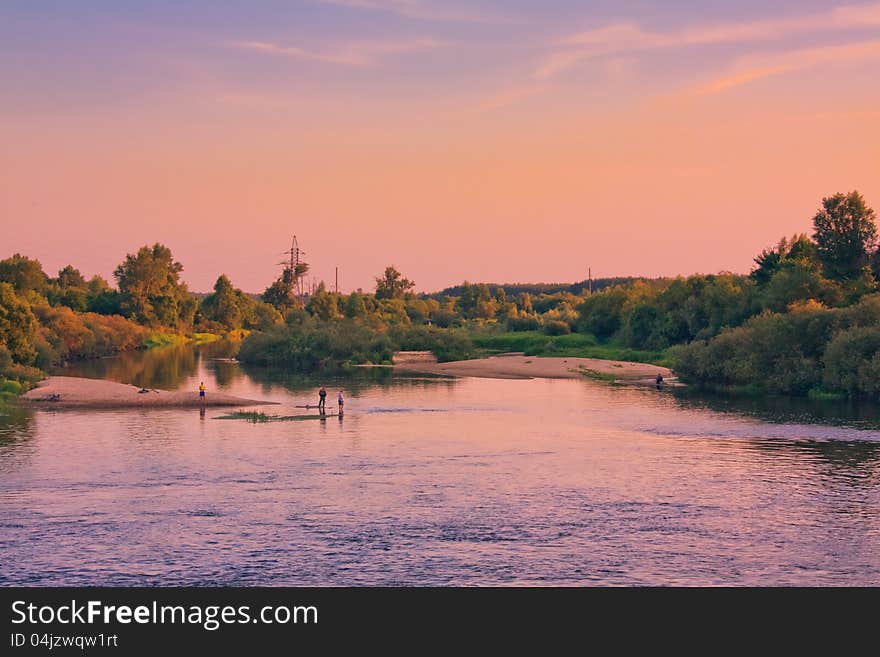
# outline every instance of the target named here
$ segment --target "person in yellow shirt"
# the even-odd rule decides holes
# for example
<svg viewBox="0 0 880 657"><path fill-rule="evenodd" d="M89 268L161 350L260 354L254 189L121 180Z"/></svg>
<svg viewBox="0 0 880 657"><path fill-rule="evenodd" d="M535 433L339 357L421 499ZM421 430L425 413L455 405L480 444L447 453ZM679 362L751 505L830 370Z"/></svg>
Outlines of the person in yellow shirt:
<svg viewBox="0 0 880 657"><path fill-rule="evenodd" d="M205 400L205 393L206 389L204 383L205 382L201 382L199 386L199 393L200 401L204 402Z"/></svg>

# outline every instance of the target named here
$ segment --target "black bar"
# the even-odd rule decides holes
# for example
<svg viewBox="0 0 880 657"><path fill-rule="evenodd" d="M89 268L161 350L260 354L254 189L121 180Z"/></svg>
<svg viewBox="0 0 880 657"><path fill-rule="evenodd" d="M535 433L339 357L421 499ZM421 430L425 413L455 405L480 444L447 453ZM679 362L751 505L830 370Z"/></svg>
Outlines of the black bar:
<svg viewBox="0 0 880 657"><path fill-rule="evenodd" d="M756 634L787 633L793 622L814 632L819 628L848 628L840 640L853 639L858 628L872 628L878 589L856 592L844 589L510 589L488 588L88 588L7 588L2 590L4 634L0 638L0 655L74 652L89 654L176 654L178 650L252 651L256 649L319 648L323 651L355 639L361 647L409 646L415 654L441 645L454 646L470 637L509 645L524 640L551 642L571 640L593 645L599 640L612 640L621 647L643 641L657 646L686 644L707 633L732 641ZM819 612L822 625L808 622ZM77 623L57 621L68 621L78 608ZM89 618L90 600L97 614ZM863 604L852 604L858 598L868 598ZM416 635L419 645L407 644ZM158 620L165 606L164 623ZM247 621L240 611L247 606ZM185 610L185 623L178 608Z"/></svg>

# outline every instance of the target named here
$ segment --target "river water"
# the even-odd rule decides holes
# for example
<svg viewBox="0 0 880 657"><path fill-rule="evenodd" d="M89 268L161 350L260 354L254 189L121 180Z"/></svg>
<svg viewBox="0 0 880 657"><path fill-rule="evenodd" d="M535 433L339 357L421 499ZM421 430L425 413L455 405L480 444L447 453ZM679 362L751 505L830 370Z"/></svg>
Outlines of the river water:
<svg viewBox="0 0 880 657"><path fill-rule="evenodd" d="M609 385L595 381L454 379L396 375L378 370L326 381L272 370L246 370L228 359L232 348L220 343L199 349L171 348L88 363L65 372L157 387L195 389L202 379L209 390L280 402L268 412L291 415L298 404L315 403L317 386L326 382L334 408L337 389L344 389L347 400L343 419L261 423L217 419L222 409L59 411L0 408L0 585L880 585L880 426L875 409L767 401L738 402Z"/></svg>

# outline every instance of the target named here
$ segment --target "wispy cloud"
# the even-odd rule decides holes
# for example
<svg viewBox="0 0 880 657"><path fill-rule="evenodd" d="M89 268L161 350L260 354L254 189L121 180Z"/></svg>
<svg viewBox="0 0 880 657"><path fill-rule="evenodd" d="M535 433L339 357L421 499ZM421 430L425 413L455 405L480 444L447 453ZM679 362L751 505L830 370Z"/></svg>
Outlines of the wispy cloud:
<svg viewBox="0 0 880 657"><path fill-rule="evenodd" d="M569 36L559 41L554 51L545 58L534 72L534 76L539 79L552 77L586 60L607 55L693 46L768 41L807 33L864 29L880 26L880 2L865 5L839 7L829 11L801 16L733 23L697 26L678 31L664 33L646 31L633 22L624 21Z"/></svg>
<svg viewBox="0 0 880 657"><path fill-rule="evenodd" d="M492 112L515 104L527 98L543 92L547 89L546 84L531 83L510 87L490 95L477 104L473 113L480 114Z"/></svg>
<svg viewBox="0 0 880 657"><path fill-rule="evenodd" d="M463 22L486 23L511 22L503 16L450 6L448 2L444 3L430 4L420 0L311 0L316 3L369 11L376 11L390 13L417 20L443 22Z"/></svg>
<svg viewBox="0 0 880 657"><path fill-rule="evenodd" d="M721 93L735 87L772 76L803 70L828 63L850 62L869 59L880 58L880 41L868 41L852 44L805 49L786 52L761 55L752 55L741 60L736 64L731 72L696 88L694 92L700 95Z"/></svg>
<svg viewBox="0 0 880 657"><path fill-rule="evenodd" d="M397 41L357 42L324 49L316 48L306 48L299 46L279 45L274 43L257 41L236 41L226 44L230 47L272 55L301 58L348 66L370 66L383 56L440 48L450 45L446 42L428 38Z"/></svg>

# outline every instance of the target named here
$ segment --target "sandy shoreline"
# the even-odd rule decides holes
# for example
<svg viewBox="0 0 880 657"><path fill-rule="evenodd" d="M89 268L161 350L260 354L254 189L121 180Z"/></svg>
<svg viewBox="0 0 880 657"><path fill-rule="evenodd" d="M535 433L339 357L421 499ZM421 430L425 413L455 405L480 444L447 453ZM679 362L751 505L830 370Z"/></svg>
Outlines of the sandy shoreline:
<svg viewBox="0 0 880 657"><path fill-rule="evenodd" d="M41 382L38 387L22 395L23 400L37 407L52 408L137 408L223 407L263 405L276 403L241 398L226 394L208 391L204 402L201 401L197 391L169 391L152 389L148 392L140 393L138 387L105 380L60 376L51 376Z"/></svg>
<svg viewBox="0 0 880 657"><path fill-rule="evenodd" d="M675 376L668 368L649 364L587 358L526 356L518 354L510 354L478 359L442 363L430 362L408 362L393 365L396 370L466 377L515 379L546 378L578 379L591 378L611 379L634 384L654 385L659 372L667 383L675 383Z"/></svg>

